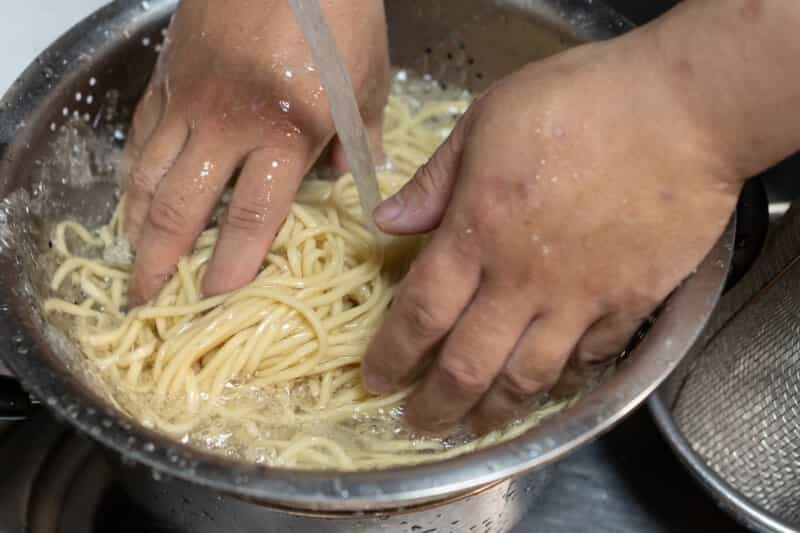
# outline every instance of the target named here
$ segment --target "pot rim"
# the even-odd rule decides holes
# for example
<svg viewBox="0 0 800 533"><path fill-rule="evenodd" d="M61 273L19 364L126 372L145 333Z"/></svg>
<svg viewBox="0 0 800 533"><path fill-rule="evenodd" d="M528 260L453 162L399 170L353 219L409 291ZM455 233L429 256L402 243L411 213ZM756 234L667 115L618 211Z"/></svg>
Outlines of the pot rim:
<svg viewBox="0 0 800 533"><path fill-rule="evenodd" d="M247 464L183 446L122 416L80 383L66 368L50 362L58 358L41 356L50 350L12 310L26 304L14 290L16 280L14 265L4 267L0 276L0 299L10 310L0 315L0 357L33 395L45 400L46 407L105 446L160 473L250 500L306 510L371 510L416 505L470 491L507 477L550 464L606 431L637 407L672 371L700 333L721 294L732 255L735 222L733 218L724 233L697 270L670 297L652 328L632 353L604 383L563 414L554 416L516 439L447 460L375 471L347 472L292 470ZM65 79L74 79L92 69L85 55L113 49L115 41L103 32L113 27L117 34L135 35L148 23L169 17L176 0L118 0L95 12L61 37L30 65L0 102L0 189L9 181L10 159L25 148L26 131L17 131L16 124L36 124L39 106ZM580 20L580 27L572 27L571 32L586 41L612 37L630 28L631 24L597 0L541 0L535 9L555 25ZM14 339L20 339L33 349L24 356L16 354ZM532 2L525 0L506 0L507 4L530 10ZM44 64L55 65L46 77Z"/></svg>

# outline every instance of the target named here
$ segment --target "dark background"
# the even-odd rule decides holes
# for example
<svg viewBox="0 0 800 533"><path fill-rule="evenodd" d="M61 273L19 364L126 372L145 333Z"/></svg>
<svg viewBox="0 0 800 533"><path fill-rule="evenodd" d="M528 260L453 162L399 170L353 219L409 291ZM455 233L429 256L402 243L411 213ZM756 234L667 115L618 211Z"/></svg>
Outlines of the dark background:
<svg viewBox="0 0 800 533"><path fill-rule="evenodd" d="M637 24L641 24L661 14L666 11L671 7L678 3L676 0L606 0L607 4L626 16Z"/></svg>

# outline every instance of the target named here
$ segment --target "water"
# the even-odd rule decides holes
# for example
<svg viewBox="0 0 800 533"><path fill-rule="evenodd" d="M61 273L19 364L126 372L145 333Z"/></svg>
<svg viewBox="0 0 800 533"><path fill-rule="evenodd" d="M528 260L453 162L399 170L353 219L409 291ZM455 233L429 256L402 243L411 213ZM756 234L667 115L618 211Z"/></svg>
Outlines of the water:
<svg viewBox="0 0 800 533"><path fill-rule="evenodd" d="M358 190L365 222L368 228L380 239L380 234L375 225L371 215L381 200L377 180L375 167L371 154L366 129L361 118L349 74L339 52L333 36L326 22L318 0L288 0L300 27L310 47L323 86L326 91L333 121L347 158Z"/></svg>

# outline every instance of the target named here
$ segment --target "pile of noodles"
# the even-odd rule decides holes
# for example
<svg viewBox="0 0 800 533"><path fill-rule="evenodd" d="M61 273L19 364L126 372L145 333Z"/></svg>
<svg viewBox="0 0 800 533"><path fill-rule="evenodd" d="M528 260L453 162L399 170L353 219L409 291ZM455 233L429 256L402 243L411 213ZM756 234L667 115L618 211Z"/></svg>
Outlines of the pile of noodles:
<svg viewBox="0 0 800 533"><path fill-rule="evenodd" d="M126 313L126 293L132 265L122 222L123 197L108 225L93 231L71 220L56 225L52 239L58 266L50 281L53 294L44 304L45 312L69 316L69 333L109 386L118 407L142 423L189 443L243 460L290 467L351 470L413 463L458 454L522 433L545 416L564 407L567 402L548 402L511 427L474 439L454 438L446 439L415 436L402 422L402 404L410 389L385 396L370 396L360 382L360 360L391 302L393 289L422 243L420 238L398 239L380 251L364 226L357 192L350 174L333 181L306 178L257 278L243 289L207 299L200 292L202 278L219 232L213 224L200 237L190 255L179 260L177 272L153 301ZM431 155L469 103L468 96L419 99L411 95L393 94L386 109L384 141L390 164L378 173L381 192L385 197L399 189Z"/></svg>

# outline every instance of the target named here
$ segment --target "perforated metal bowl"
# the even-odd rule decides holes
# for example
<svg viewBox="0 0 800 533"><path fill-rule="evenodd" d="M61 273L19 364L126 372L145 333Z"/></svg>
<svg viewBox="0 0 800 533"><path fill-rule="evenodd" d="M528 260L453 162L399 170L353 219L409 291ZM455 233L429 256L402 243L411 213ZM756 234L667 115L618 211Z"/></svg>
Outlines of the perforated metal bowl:
<svg viewBox="0 0 800 533"><path fill-rule="evenodd" d="M643 340L610 378L576 405L518 438L471 454L439 462L389 470L338 474L270 468L240 463L188 448L142 426L113 409L87 377L83 359L71 345L53 343L35 298L35 268L44 242L23 203L0 219L0 356L28 390L41 399L49 409L124 458L197 487L207 487L234 498L296 510L360 511L393 508L439 501L475 491L502 480L540 468L560 458L612 427L646 398L679 362L700 332L715 305L725 281L732 252L732 225L725 233L696 272L675 291ZM116 89L123 104L133 104L144 86L157 54L143 42L156 42L175 5L171 0L117 1L93 15L56 42L32 64L0 103L0 193L4 198L21 189L30 192L32 180L40 179L52 156L50 142L65 113L96 116L108 91ZM386 0L394 64L409 67L477 91L521 65L583 41L611 37L629 27L626 22L596 0ZM87 217L107 213L110 195L94 188L83 192L45 216L56 218L67 216ZM92 102L74 97L78 93L95 95Z"/></svg>

